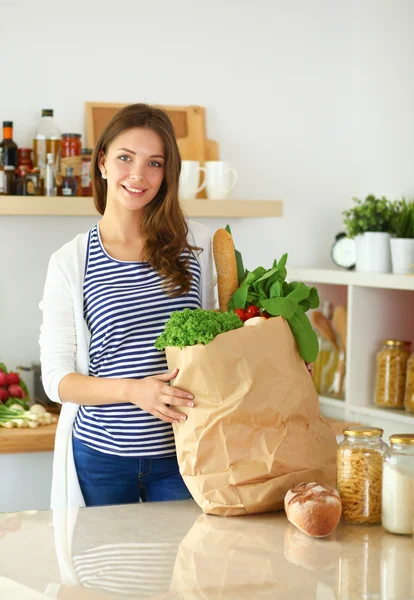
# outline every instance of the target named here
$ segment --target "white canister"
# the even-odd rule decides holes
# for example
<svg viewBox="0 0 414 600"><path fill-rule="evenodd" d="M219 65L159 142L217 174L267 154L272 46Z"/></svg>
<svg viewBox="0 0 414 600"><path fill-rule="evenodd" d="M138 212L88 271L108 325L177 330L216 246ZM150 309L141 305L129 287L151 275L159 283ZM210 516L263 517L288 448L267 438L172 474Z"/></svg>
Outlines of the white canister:
<svg viewBox="0 0 414 600"><path fill-rule="evenodd" d="M414 531L414 434L395 434L390 437L390 446L384 457L382 488L382 523L385 529L391 533L413 535Z"/></svg>
<svg viewBox="0 0 414 600"><path fill-rule="evenodd" d="M356 270L366 272L379 272L386 273L391 272L390 234L385 232L367 232L355 238L356 256Z"/></svg>
<svg viewBox="0 0 414 600"><path fill-rule="evenodd" d="M391 247L392 269L393 273L402 274L414 274L414 239L406 238L391 238Z"/></svg>

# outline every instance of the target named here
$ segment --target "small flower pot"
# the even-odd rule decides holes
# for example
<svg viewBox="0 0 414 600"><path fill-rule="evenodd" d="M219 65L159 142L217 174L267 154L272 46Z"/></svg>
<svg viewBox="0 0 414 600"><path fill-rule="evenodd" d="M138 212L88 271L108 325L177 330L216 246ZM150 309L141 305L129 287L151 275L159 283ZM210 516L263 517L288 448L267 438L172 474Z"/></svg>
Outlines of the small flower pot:
<svg viewBox="0 0 414 600"><path fill-rule="evenodd" d="M367 232L355 238L356 250L356 271L369 272L386 273L391 272L390 234L383 232Z"/></svg>
<svg viewBox="0 0 414 600"><path fill-rule="evenodd" d="M414 239L408 238L395 238L391 240L392 272L398 274L414 274Z"/></svg>

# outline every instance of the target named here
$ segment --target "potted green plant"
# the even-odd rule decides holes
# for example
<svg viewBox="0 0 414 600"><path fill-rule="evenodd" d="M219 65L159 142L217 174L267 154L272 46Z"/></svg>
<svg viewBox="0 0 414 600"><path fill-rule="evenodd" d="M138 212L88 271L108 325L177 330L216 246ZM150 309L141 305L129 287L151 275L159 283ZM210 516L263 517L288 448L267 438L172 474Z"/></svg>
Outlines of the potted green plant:
<svg viewBox="0 0 414 600"><path fill-rule="evenodd" d="M343 212L345 229L349 237L355 239L356 255L356 271L391 272L390 232L391 224L395 211L394 205L384 196L378 198L371 194L364 199L353 198L355 205L351 208Z"/></svg>
<svg viewBox="0 0 414 600"><path fill-rule="evenodd" d="M391 249L392 269L394 273L405 274L410 274L414 273L414 201L408 202L404 199L395 203L395 208L393 217L391 221L391 231L396 236L391 238Z"/></svg>

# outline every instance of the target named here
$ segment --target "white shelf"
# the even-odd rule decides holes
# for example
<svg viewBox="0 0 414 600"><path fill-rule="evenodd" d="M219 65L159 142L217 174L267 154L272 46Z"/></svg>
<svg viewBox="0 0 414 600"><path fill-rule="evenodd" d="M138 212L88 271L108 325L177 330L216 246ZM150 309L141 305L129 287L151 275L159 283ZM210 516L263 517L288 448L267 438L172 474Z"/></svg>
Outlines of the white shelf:
<svg viewBox="0 0 414 600"><path fill-rule="evenodd" d="M92 197L75 197L71 198L63 197L19 196L0 196L0 216L98 216ZM241 200L211 200L197 199L192 201L181 201L182 208L188 217L213 217L244 218L271 217L282 217L283 201Z"/></svg>
<svg viewBox="0 0 414 600"><path fill-rule="evenodd" d="M349 409L353 412L357 412L358 414L371 416L381 420L390 421L397 423L414 427L414 415L406 412L404 410L388 409L383 409L372 406L366 406L350 405Z"/></svg>
<svg viewBox="0 0 414 600"><path fill-rule="evenodd" d="M346 359L345 400L341 401L327 397L320 397L320 409L323 416L380 427L384 430L384 439L387 443L390 434L397 433L414 433L414 416L402 410L382 409L374 404L376 366L376 353L380 349L384 339L410 340L414 344L414 277L390 274L358 273L337 269L321 269L293 268L288 270L287 277L289 281L297 280L315 285L318 289L321 300L330 300L333 304L347 305L347 348Z"/></svg>
<svg viewBox="0 0 414 600"><path fill-rule="evenodd" d="M388 289L414 290L414 275L406 275L375 273L357 272L338 269L288 268L287 278L290 282L295 280L307 282L326 284L377 288Z"/></svg>

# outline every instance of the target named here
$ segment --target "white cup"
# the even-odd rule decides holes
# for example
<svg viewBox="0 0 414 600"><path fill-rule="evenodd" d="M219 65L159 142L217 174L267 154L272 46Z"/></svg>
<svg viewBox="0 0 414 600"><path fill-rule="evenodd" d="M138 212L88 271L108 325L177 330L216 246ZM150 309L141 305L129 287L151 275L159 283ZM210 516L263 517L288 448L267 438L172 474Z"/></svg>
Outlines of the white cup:
<svg viewBox="0 0 414 600"><path fill-rule="evenodd" d="M181 171L179 183L179 198L185 200L193 200L196 196L206 185L206 169L200 166L200 162L198 161L183 160L181 164ZM204 172L204 180L203 182L199 187L200 172Z"/></svg>
<svg viewBox="0 0 414 600"><path fill-rule="evenodd" d="M236 186L238 179L238 173L236 169L230 167L229 163L222 161L205 161L206 175L206 190L208 199L215 200L225 199Z"/></svg>

